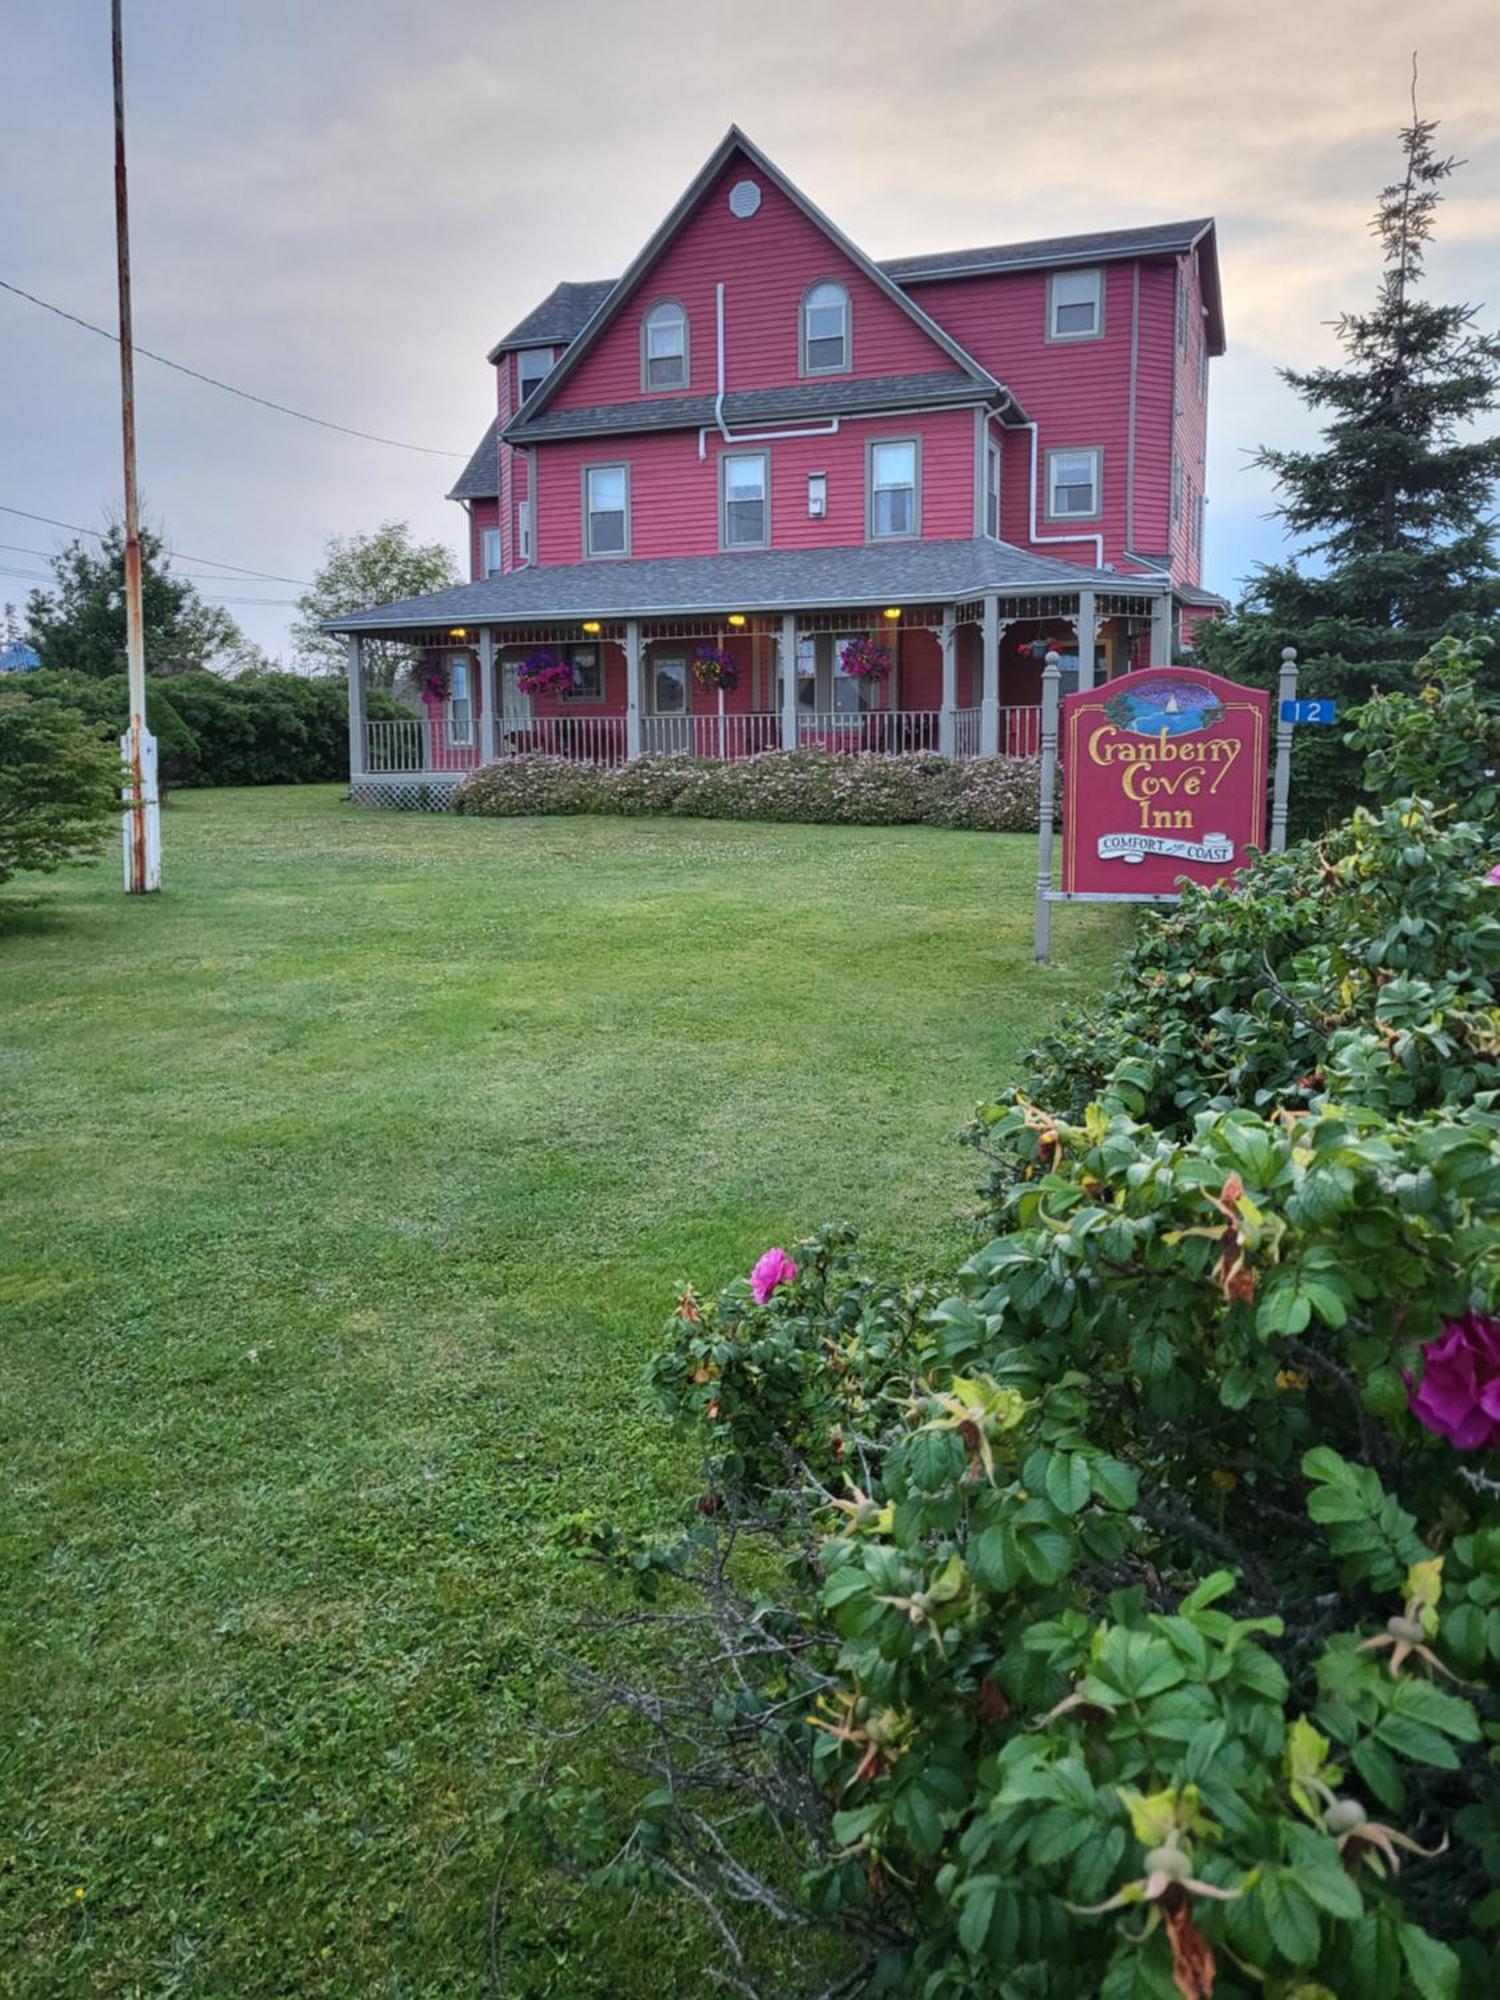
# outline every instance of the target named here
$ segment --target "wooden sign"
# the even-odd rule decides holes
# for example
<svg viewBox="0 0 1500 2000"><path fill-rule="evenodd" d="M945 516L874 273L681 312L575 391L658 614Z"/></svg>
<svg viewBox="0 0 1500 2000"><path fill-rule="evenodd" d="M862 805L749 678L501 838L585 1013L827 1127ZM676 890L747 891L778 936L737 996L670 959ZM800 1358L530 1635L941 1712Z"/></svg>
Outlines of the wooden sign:
<svg viewBox="0 0 1500 2000"><path fill-rule="evenodd" d="M1176 896L1182 877L1207 885L1235 872L1252 848L1264 847L1270 720L1270 694L1191 668L1168 667L1143 670L1062 698L1060 747L1064 778L1062 889L1063 896L1143 899Z"/></svg>

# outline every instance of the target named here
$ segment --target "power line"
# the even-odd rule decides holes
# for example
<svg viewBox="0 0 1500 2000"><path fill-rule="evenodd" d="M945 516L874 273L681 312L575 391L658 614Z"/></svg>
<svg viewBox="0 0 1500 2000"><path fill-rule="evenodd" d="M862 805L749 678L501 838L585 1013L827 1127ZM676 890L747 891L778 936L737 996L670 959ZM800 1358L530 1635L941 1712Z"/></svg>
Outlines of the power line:
<svg viewBox="0 0 1500 2000"><path fill-rule="evenodd" d="M317 417L232 385L134 344L134 353L221 391L313 425L366 441L421 454L466 459L471 454L412 444L371 433ZM117 345L118 335L62 308L4 279L0 279L0 288Z"/></svg>
<svg viewBox="0 0 1500 2000"><path fill-rule="evenodd" d="M174 549L164 549L162 553L177 560L201 564L255 580L289 583L305 588L315 587L307 580L251 569L219 559L199 558ZM0 503L0 512L101 540L107 539L101 531L34 513Z"/></svg>
<svg viewBox="0 0 1500 2000"><path fill-rule="evenodd" d="M223 564L204 559L177 556L176 560L190 562L207 570L207 574L183 579L196 587L225 582L241 584L248 580L283 580L266 573L251 573L249 577L229 574ZM40 548L33 545L16 545L0 542L0 551L25 554L44 558L55 564L58 551ZM289 578L284 581L297 583L302 580Z"/></svg>

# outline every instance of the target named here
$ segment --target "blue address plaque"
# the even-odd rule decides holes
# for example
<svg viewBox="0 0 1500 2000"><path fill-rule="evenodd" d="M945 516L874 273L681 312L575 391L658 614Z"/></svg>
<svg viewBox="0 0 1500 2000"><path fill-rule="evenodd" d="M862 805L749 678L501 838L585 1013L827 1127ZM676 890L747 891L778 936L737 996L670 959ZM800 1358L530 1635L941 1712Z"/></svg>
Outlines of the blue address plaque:
<svg viewBox="0 0 1500 2000"><path fill-rule="evenodd" d="M1331 725L1337 720L1337 701L1331 698L1299 698L1282 700L1279 709L1279 719L1284 724L1312 724Z"/></svg>

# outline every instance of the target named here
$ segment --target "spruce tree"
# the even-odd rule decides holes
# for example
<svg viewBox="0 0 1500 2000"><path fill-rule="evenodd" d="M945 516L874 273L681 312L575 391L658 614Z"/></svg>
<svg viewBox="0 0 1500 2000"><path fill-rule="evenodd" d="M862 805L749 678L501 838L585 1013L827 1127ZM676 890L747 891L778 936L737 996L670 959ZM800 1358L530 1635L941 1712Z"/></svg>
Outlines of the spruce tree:
<svg viewBox="0 0 1500 2000"><path fill-rule="evenodd" d="M1382 191L1371 229L1382 250L1383 273L1373 307L1337 320L1343 363L1304 371L1282 369L1282 378L1324 422L1318 445L1303 452L1262 448L1254 461L1277 479L1277 515L1299 546L1293 558L1257 570L1236 613L1200 633L1203 663L1239 678L1270 685L1282 645L1298 647L1304 693L1336 695L1346 707L1378 688L1412 687L1414 662L1445 632L1477 632L1495 624L1500 602L1493 507L1500 470L1500 435L1486 434L1484 420L1500 398L1500 337L1479 330L1472 305L1432 303L1420 296L1425 250L1431 241L1444 184L1462 163L1435 150L1436 123L1418 113L1414 78L1411 122L1400 133L1404 172ZM1297 740L1295 811L1304 828L1346 811L1357 791L1359 759L1343 745L1342 732L1305 730Z"/></svg>

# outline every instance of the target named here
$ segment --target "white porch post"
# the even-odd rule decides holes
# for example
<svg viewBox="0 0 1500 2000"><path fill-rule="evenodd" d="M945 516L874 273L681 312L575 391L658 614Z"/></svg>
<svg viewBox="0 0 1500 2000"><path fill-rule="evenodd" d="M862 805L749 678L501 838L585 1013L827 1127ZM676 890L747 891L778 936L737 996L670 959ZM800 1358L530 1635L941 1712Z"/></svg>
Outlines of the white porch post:
<svg viewBox="0 0 1500 2000"><path fill-rule="evenodd" d="M1081 589L1078 594L1078 609L1075 621L1079 666L1077 685L1080 691L1092 689L1095 681L1095 652L1097 632L1096 595L1092 589Z"/></svg>
<svg viewBox="0 0 1500 2000"><path fill-rule="evenodd" d="M497 752L495 651L493 630L482 626L479 635L480 704L480 755L482 764L494 763Z"/></svg>
<svg viewBox="0 0 1500 2000"><path fill-rule="evenodd" d="M1151 666L1170 665L1172 656L1172 602L1170 593L1151 598Z"/></svg>
<svg viewBox="0 0 1500 2000"><path fill-rule="evenodd" d="M781 716L782 748L794 751L798 746L798 719L796 673L797 659L797 622L795 613L786 613L782 619L780 644L782 691Z"/></svg>
<svg viewBox="0 0 1500 2000"><path fill-rule="evenodd" d="M349 763L351 780L364 775L368 769L368 746L363 661L363 645L361 637L357 634L348 636L347 645Z"/></svg>
<svg viewBox="0 0 1500 2000"><path fill-rule="evenodd" d="M644 705L643 660L639 620L626 620L624 645L626 668L627 701L626 710L626 756L628 761L635 761L642 753L642 718Z"/></svg>
<svg viewBox="0 0 1500 2000"><path fill-rule="evenodd" d="M999 663L1000 627L998 597L992 594L983 599L982 648L982 695L980 725L980 755L995 756L999 750Z"/></svg>
<svg viewBox="0 0 1500 2000"><path fill-rule="evenodd" d="M955 754L957 693L955 607L950 605L943 608L940 633L942 680L941 705L939 720L939 752L950 757Z"/></svg>

